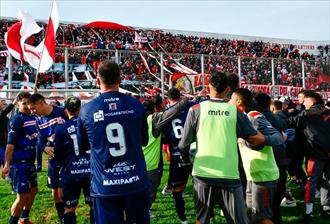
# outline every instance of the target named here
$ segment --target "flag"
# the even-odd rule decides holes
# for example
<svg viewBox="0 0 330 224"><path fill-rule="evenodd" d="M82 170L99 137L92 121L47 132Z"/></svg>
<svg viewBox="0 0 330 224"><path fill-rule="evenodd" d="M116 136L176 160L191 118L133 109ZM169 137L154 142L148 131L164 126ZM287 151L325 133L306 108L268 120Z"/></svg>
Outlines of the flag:
<svg viewBox="0 0 330 224"><path fill-rule="evenodd" d="M78 81L78 80L75 74L74 73L73 71L72 74L72 81Z"/></svg>
<svg viewBox="0 0 330 224"><path fill-rule="evenodd" d="M134 42L137 43L148 43L148 38L140 35L139 36L138 32L135 32L135 37Z"/></svg>
<svg viewBox="0 0 330 224"><path fill-rule="evenodd" d="M32 16L25 12L19 11L19 16L20 21L11 26L8 31L5 35L5 40L8 50L11 54L15 58L22 61L27 61L30 65L32 67L36 69L40 72L44 72L51 67L55 59L55 37L57 28L59 24L59 20L57 8L55 0L54 0L51 14L48 25L47 31L44 40L36 47L25 43L28 38L35 34L39 33L43 28L39 27Z"/></svg>
<svg viewBox="0 0 330 224"><path fill-rule="evenodd" d="M55 44L56 32L59 26L59 17L56 2L55 0L53 2L52 8L51 15L48 22L48 26L45 37L44 42L44 48L41 52L41 60L39 70L39 72L44 72L52 66L52 65L55 61Z"/></svg>
<svg viewBox="0 0 330 224"><path fill-rule="evenodd" d="M29 82L29 75L24 72L23 82L24 81L25 82Z"/></svg>
<svg viewBox="0 0 330 224"><path fill-rule="evenodd" d="M26 52L34 54L38 54L35 50L33 46L26 44L25 43L25 42L28 38L34 34L38 33L43 29L37 25L32 16L25 12L19 11L18 16L20 20L20 21L12 25L8 30L5 35L5 42L7 46L8 50L13 57L19 60L23 61L27 58L24 57L24 47L27 47Z"/></svg>
<svg viewBox="0 0 330 224"><path fill-rule="evenodd" d="M7 57L8 55L8 51L6 50L2 50L4 51L0 51L0 57Z"/></svg>

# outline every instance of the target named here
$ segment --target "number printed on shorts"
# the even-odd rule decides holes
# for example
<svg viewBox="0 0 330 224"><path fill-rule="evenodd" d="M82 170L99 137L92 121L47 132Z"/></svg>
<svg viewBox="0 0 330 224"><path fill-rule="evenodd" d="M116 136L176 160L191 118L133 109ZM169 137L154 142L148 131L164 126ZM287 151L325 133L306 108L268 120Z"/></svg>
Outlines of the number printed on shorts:
<svg viewBox="0 0 330 224"><path fill-rule="evenodd" d="M115 147L110 147L109 150L111 156L116 157L125 155L126 151L127 151L125 138L123 126L121 124L117 123L111 123L106 126L106 132L107 138L109 142L115 144L119 144L119 149L118 149Z"/></svg>
<svg viewBox="0 0 330 224"><path fill-rule="evenodd" d="M177 118L178 119L174 119L171 124L172 124L173 131L175 135L175 136L177 139L181 139L183 134L183 129L182 122L181 120Z"/></svg>

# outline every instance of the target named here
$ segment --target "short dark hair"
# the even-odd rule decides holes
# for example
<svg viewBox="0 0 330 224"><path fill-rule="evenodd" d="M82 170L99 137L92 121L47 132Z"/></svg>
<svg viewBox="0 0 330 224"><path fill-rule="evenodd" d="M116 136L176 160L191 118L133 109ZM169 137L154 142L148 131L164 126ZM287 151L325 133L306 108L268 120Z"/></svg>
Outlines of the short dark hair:
<svg viewBox="0 0 330 224"><path fill-rule="evenodd" d="M272 103L276 109L277 110L282 110L282 106L283 106L282 102L278 100L273 101Z"/></svg>
<svg viewBox="0 0 330 224"><path fill-rule="evenodd" d="M179 99L181 95L179 89L174 87L168 90L168 98L171 100L177 100Z"/></svg>
<svg viewBox="0 0 330 224"><path fill-rule="evenodd" d="M257 93L254 97L254 99L258 106L262 107L263 108L269 108L270 106L271 101L271 97L268 95L264 93Z"/></svg>
<svg viewBox="0 0 330 224"><path fill-rule="evenodd" d="M31 97L31 94L27 92L22 92L18 94L16 98L18 100L16 101L21 101L23 99L29 98L28 99Z"/></svg>
<svg viewBox="0 0 330 224"><path fill-rule="evenodd" d="M81 106L81 102L79 98L72 96L73 97L69 97L64 103L64 108L68 110L71 113L76 113L80 107Z"/></svg>
<svg viewBox="0 0 330 224"><path fill-rule="evenodd" d="M209 83L215 88L218 93L221 93L225 91L227 87L228 83L228 79L225 73L221 72L214 72L216 73L212 73L209 78Z"/></svg>
<svg viewBox="0 0 330 224"><path fill-rule="evenodd" d="M239 79L238 75L231 73L227 73L228 85L230 87L231 91L235 91L237 88L239 83Z"/></svg>
<svg viewBox="0 0 330 224"><path fill-rule="evenodd" d="M155 105L153 101L148 99L144 101L143 104L145 110L148 116L149 115L154 113L154 109Z"/></svg>
<svg viewBox="0 0 330 224"><path fill-rule="evenodd" d="M247 89L243 88L239 88L235 90L234 93L238 95L243 103L246 107L250 106L253 100L253 96L251 91Z"/></svg>
<svg viewBox="0 0 330 224"><path fill-rule="evenodd" d="M45 100L44 96L38 93L34 93L36 94L32 94L29 99L29 103L28 101L29 104L34 104L41 100L44 101L45 101Z"/></svg>
<svg viewBox="0 0 330 224"><path fill-rule="evenodd" d="M159 95L155 95L153 99L154 107L158 108L163 102L163 100L161 96Z"/></svg>
<svg viewBox="0 0 330 224"><path fill-rule="evenodd" d="M102 61L99 66L98 69L98 75L103 83L108 86L110 86L112 85L120 82L120 78L121 74L118 64L112 61Z"/></svg>
<svg viewBox="0 0 330 224"><path fill-rule="evenodd" d="M307 92L306 90L305 97L306 98L313 98L316 102L316 104L320 104L323 105L324 103L323 99L322 99L321 95L314 91L309 91Z"/></svg>

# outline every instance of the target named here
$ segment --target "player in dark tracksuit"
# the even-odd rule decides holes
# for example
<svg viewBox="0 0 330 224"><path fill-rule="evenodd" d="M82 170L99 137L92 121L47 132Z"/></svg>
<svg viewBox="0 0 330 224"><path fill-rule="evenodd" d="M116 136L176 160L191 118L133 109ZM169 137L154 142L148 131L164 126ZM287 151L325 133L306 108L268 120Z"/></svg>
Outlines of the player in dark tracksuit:
<svg viewBox="0 0 330 224"><path fill-rule="evenodd" d="M178 147L178 145L182 137L183 132L183 128L185 123L189 108L197 103L194 102L189 102L173 120L169 123L165 129L164 133L165 135L164 142L168 144L171 157L169 172L169 181L172 188L172 196L174 199L175 207L181 223L187 223L185 212L185 202L182 195L184 191L190 174L192 169L192 164L187 164L182 161L181 157L181 153ZM168 97L172 107L167 108L169 110L175 106L181 100L181 96L179 91L177 88L173 88L168 91Z"/></svg>
<svg viewBox="0 0 330 224"><path fill-rule="evenodd" d="M14 102L6 106L5 107L5 102L6 101L2 100L0 102L0 168L5 162L5 148L7 143L8 127L8 120L9 120L7 116L12 110L14 108L14 104L17 102Z"/></svg>
<svg viewBox="0 0 330 224"><path fill-rule="evenodd" d="M75 211L78 204L81 190L83 191L85 198L85 202L91 206L90 219L90 223L94 224L92 205L92 201L90 195L90 156L89 152L84 152L78 147L77 132L77 123L81 102L77 97L70 97L65 102L65 111L69 118L67 122L57 127L55 131L55 149L54 147L55 158L61 166L61 170L60 174L61 178L61 185L63 190L64 214L63 218L64 224L76 224L76 218Z"/></svg>
<svg viewBox="0 0 330 224"><path fill-rule="evenodd" d="M321 188L321 204L323 207L322 216L329 218L330 216L330 143L329 139L330 133L330 110L324 108L321 96L315 92L310 92L305 94L304 104L307 109L297 116L289 119L289 124L290 126L303 129L304 135L308 143L309 150L305 152L308 159L307 170L308 178L306 184L305 198L306 208L306 213L303 218L304 223L307 223L313 220L313 205L315 198L316 185L320 182Z"/></svg>

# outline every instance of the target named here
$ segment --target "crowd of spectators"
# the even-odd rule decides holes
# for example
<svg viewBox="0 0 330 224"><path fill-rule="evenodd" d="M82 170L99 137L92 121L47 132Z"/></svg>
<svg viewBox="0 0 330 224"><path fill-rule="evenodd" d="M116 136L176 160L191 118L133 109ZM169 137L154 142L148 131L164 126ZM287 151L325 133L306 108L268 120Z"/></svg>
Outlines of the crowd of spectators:
<svg viewBox="0 0 330 224"><path fill-rule="evenodd" d="M238 74L238 56L241 56L241 74L242 82L253 84L272 84L272 73L271 58L274 58L274 64L275 84L281 85L302 86L302 69L301 59L305 60L305 79L308 86L319 88L315 84L321 69L321 63L330 57L329 45L318 47L319 55L314 55L307 52L301 52L293 45L286 47L277 44L260 41L233 40L191 36L153 31L139 30L140 34L148 38L149 43L134 43L135 32L130 32L121 30L99 29L86 28L80 25L70 24L60 24L56 39L57 47L81 48L77 50L69 50L69 64L87 64L95 71L100 61L107 59L115 59L115 51L107 50L128 50L119 54L119 63L126 80L150 80L155 81L160 72L160 57L156 52L164 52L164 63L167 71L176 72L171 66L173 59L177 59L183 65L199 73L201 72L201 63L200 56L194 56L185 54L205 54L205 73L209 74L216 70ZM0 50L5 48L3 37L9 26L16 21L0 20ZM51 73L45 74L42 80L47 83L63 81L63 75ZM14 65L14 78L22 81L24 69ZM6 75L5 58L0 56L0 79ZM56 50L56 62L64 64L64 50ZM36 45L40 42L43 35L38 34L28 40L29 44ZM148 69L138 51L154 51L154 57L143 54L149 68ZM33 79L33 71L28 70L28 75ZM94 49L95 51L80 49L85 47ZM40 22L39 25L46 26Z"/></svg>

